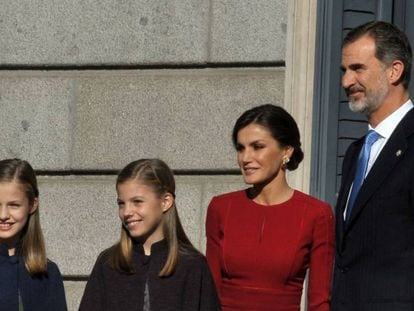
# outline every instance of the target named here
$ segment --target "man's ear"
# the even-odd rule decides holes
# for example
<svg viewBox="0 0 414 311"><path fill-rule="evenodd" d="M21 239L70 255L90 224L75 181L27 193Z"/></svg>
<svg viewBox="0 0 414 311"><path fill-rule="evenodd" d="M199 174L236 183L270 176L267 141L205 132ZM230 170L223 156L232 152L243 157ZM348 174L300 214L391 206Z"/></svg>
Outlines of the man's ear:
<svg viewBox="0 0 414 311"><path fill-rule="evenodd" d="M162 206L163 212L167 212L173 205L175 200L173 195L172 194L167 192L163 197L162 200Z"/></svg>
<svg viewBox="0 0 414 311"><path fill-rule="evenodd" d="M404 65L402 61L398 60L394 60L389 68L389 72L388 77L390 83L393 84L397 83L401 78L402 74L403 76L404 69Z"/></svg>

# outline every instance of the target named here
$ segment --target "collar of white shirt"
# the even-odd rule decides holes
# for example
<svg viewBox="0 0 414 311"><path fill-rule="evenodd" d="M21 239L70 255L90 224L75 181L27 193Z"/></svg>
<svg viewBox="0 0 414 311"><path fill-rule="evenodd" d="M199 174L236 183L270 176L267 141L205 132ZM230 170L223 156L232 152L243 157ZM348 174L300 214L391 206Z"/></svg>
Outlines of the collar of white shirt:
<svg viewBox="0 0 414 311"><path fill-rule="evenodd" d="M399 123L403 118L409 110L411 110L414 106L411 100L409 100L381 122L375 127L375 131L379 134L380 134L382 138L388 139L391 135ZM368 127L369 130L373 129L370 124Z"/></svg>
<svg viewBox="0 0 414 311"><path fill-rule="evenodd" d="M411 110L414 106L411 100L408 101L386 118L382 122L378 124L375 130L381 137L372 145L366 173L365 177L368 174L380 153L383 148L397 126L409 110ZM345 219L348 206L346 206L343 215L344 219ZM348 194L347 205L348 205L349 196L352 190L352 185L350 190ZM367 129L371 130L373 129L369 124Z"/></svg>

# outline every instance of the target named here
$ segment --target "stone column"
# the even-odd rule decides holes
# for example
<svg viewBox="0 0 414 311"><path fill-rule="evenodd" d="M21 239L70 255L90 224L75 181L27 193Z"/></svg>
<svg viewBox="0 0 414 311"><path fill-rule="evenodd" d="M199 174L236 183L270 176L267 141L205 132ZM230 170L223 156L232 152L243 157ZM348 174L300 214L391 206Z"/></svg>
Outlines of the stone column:
<svg viewBox="0 0 414 311"><path fill-rule="evenodd" d="M301 164L298 169L288 175L289 181L292 187L308 193L310 184L312 132L312 116L314 81L315 43L316 31L317 9L317 0L293 0L289 1L288 14L287 45L286 50L285 89L285 98L284 107L290 112L297 122L301 134L302 148L305 154L304 160ZM306 310L306 297L307 291L303 290L301 310Z"/></svg>
<svg viewBox="0 0 414 311"><path fill-rule="evenodd" d="M314 77L314 68L317 4L317 0L294 0L289 1L288 14L287 45L286 51L285 92L285 101L284 106L290 112L297 122L301 134L302 148L305 154L304 160L296 171L289 174L289 180L291 185L297 189L307 192L309 191L312 135L312 116Z"/></svg>

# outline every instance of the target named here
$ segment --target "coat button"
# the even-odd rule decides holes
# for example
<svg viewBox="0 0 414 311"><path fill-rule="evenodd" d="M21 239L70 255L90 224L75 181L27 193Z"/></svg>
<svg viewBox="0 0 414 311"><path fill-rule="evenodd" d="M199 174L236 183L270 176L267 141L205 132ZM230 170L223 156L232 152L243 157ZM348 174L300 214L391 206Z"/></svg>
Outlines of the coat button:
<svg viewBox="0 0 414 311"><path fill-rule="evenodd" d="M349 269L346 267L344 267L340 269L340 272L344 274L348 272Z"/></svg>

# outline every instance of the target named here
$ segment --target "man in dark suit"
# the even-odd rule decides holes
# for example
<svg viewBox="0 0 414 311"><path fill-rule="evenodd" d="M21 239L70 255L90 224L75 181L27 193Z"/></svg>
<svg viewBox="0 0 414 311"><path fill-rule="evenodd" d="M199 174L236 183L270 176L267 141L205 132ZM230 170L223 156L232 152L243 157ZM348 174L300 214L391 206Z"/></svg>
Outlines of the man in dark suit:
<svg viewBox="0 0 414 311"><path fill-rule="evenodd" d="M414 109L407 89L410 77L412 51L405 34L393 25L383 22L370 22L354 29L349 32L343 42L341 67L343 71L342 85L348 95L350 110L365 114L369 123L369 134L351 144L347 151L343 162L341 187L336 208L336 226L337 240L332 299L332 311L414 311Z"/></svg>

